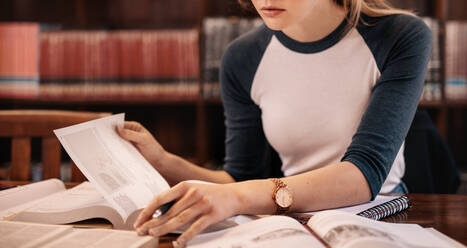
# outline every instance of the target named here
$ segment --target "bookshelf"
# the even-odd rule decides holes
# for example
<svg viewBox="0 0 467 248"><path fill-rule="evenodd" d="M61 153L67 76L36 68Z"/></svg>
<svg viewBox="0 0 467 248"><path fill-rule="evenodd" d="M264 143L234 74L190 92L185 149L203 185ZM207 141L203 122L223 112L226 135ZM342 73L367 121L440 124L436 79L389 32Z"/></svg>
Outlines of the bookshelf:
<svg viewBox="0 0 467 248"><path fill-rule="evenodd" d="M173 0L169 1L157 0L66 0L1 0L0 5L0 21L26 21L58 25L65 30L126 30L183 29L194 28L200 33L200 65L204 62L203 20L208 17L227 17L231 16L251 18L257 14L241 9L235 0ZM202 165L218 165L222 163L224 148L224 125L222 105L219 97L203 97L204 80L202 71L203 66L200 66L199 81L199 96L187 98L156 98L152 99L108 100L52 99L44 100L36 99L22 100L0 99L0 108L50 108L98 111L127 112L127 119L140 121L151 131L166 149ZM463 170L467 170L467 155L464 151L467 147L467 135L464 129L467 125L467 100L446 100L444 82L445 50L440 48L441 64L441 86L442 96L440 100L420 101L420 107L429 111L439 130L448 142L454 153L458 164ZM445 22L452 20L467 20L466 0L388 0L396 7L415 10L417 14L434 18L440 22L440 47L443 48L446 40Z"/></svg>

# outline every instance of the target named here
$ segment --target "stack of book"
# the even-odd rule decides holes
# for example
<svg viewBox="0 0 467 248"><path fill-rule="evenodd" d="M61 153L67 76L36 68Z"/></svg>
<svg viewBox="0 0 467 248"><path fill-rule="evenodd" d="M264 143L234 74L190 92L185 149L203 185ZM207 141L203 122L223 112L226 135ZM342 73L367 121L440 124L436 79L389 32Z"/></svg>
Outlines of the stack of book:
<svg viewBox="0 0 467 248"><path fill-rule="evenodd" d="M467 99L467 22L455 21L450 21L446 23L446 83L445 87L446 99L451 100Z"/></svg>
<svg viewBox="0 0 467 248"><path fill-rule="evenodd" d="M194 30L177 30L143 31L133 30L135 31L48 31L41 34L40 51L40 99L117 100L135 100L161 98L180 99L194 98L198 97L199 58L198 32Z"/></svg>
<svg viewBox="0 0 467 248"><path fill-rule="evenodd" d="M259 26L263 23L261 19L257 18L256 19L236 18L206 18L203 22L204 48L204 56L203 75L204 79L203 96L206 98L215 98L220 96L219 85L219 70L221 62L221 57L229 43L241 35Z"/></svg>
<svg viewBox="0 0 467 248"><path fill-rule="evenodd" d="M0 97L5 98L36 98L38 93L39 67L38 61L39 55L38 42L39 26L34 23L0 23Z"/></svg>
<svg viewBox="0 0 467 248"><path fill-rule="evenodd" d="M427 101L438 101L442 99L441 82L441 59L440 54L439 31L439 22L435 19L426 17L422 19L432 31L432 51L429 62L428 67L428 71L426 77L425 84L422 97L422 100Z"/></svg>

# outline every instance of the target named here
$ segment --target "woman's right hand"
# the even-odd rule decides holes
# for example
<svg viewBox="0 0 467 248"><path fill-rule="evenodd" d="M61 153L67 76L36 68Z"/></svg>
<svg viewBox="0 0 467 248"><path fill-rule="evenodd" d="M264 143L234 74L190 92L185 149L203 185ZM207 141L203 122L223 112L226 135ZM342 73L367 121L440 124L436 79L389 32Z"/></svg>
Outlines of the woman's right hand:
<svg viewBox="0 0 467 248"><path fill-rule="evenodd" d="M162 161L167 158L168 153L164 149L148 130L142 126L139 122L131 121L124 121L124 128L117 126L117 133L124 139L134 144L135 146L140 152L156 169L160 169L163 165Z"/></svg>

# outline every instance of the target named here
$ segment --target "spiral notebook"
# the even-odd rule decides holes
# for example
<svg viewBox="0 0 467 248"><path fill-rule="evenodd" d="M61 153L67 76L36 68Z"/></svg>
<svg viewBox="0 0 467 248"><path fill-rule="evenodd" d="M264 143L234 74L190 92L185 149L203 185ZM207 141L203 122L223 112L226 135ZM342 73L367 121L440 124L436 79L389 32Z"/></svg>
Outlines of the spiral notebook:
<svg viewBox="0 0 467 248"><path fill-rule="evenodd" d="M403 211L411 207L411 200L406 196L390 196L378 195L373 201L366 203L348 207L339 208L335 209L341 211L350 213L376 220L382 219ZM294 218L301 222L302 224L306 224L310 217L322 211L312 211L314 212L300 213L296 213L288 215Z"/></svg>
<svg viewBox="0 0 467 248"><path fill-rule="evenodd" d="M406 196L401 196L396 198L378 205L374 206L363 211L359 213L357 213L357 215L368 218L376 220L379 220L386 217L393 215L411 207L411 200Z"/></svg>

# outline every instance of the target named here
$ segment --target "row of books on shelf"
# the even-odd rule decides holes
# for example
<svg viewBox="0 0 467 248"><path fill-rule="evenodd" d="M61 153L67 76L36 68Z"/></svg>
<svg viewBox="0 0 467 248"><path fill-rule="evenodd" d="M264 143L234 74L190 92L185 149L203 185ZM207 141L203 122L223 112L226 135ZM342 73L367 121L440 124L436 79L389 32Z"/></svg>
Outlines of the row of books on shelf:
<svg viewBox="0 0 467 248"><path fill-rule="evenodd" d="M446 79L445 92L446 98L454 100L467 99L467 22L451 21L446 24Z"/></svg>
<svg viewBox="0 0 467 248"><path fill-rule="evenodd" d="M425 17L423 20L433 33L432 38L432 50L425 80L425 84L422 95L422 99L425 101L437 101L442 99L441 82L441 58L440 54L439 31L439 22L432 18Z"/></svg>
<svg viewBox="0 0 467 248"><path fill-rule="evenodd" d="M15 98L68 99L96 99L100 100L113 99L171 98L175 97L184 98L196 97L199 93L199 35L196 29L183 30L79 31L39 31L40 25L33 23L2 23L0 27L0 68L1 96Z"/></svg>
<svg viewBox="0 0 467 248"><path fill-rule="evenodd" d="M38 23L0 23L0 98L79 99L83 100L132 99L178 98L182 99L197 98L201 91L204 98L216 98L220 97L219 72L222 55L229 43L241 35L261 25L261 19L229 18L207 18L203 21L202 38L196 29L166 30L130 30L97 31L42 29ZM441 49L445 49L445 99L467 99L467 47L467 22L451 21L446 23L446 38L445 47L441 47L439 36L440 25L437 20L430 18L422 18L433 32L433 48L427 74L422 100L429 101L442 100L442 75ZM200 39L202 41L203 60L200 66ZM204 81L202 89L198 88L201 75Z"/></svg>
<svg viewBox="0 0 467 248"><path fill-rule="evenodd" d="M230 42L237 38L241 35L263 24L262 20L259 18L252 19L240 18L207 18L203 20L204 50L203 73L204 84L203 87L203 94L205 98L215 98L220 96L219 79L219 70L220 68L222 55Z"/></svg>

